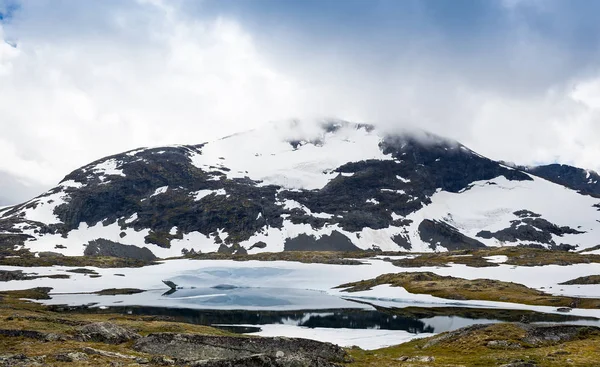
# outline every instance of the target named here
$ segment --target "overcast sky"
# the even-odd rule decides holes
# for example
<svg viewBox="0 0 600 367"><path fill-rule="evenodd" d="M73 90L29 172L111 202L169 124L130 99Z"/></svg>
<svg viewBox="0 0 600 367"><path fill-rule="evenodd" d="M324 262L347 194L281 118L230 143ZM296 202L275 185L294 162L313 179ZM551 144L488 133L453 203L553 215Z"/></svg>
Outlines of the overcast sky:
<svg viewBox="0 0 600 367"><path fill-rule="evenodd" d="M271 121L328 116L379 125L388 130L411 124L457 140L488 157L524 164L559 162L600 170L600 23L600 1L506 0L401 1L393 0L198 0L194 1L124 0L83 1L79 0L0 0L0 203L17 203L55 184L70 171L100 157L143 146L204 142Z"/></svg>

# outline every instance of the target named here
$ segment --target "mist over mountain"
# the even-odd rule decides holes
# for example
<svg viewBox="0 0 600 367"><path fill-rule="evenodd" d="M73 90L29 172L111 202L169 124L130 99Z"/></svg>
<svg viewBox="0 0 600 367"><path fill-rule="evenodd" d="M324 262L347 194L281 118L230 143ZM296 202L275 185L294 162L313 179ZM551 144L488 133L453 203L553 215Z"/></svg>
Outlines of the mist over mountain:
<svg viewBox="0 0 600 367"><path fill-rule="evenodd" d="M139 149L103 158L71 172L55 187L33 199L1 211L2 246L26 249L33 252L55 252L67 255L176 256L189 252L210 252L245 253L304 250L378 250L423 252L519 245L559 249L582 249L598 245L600 222L597 174L572 167L512 167L489 159L456 142L428 132L409 129L393 134L381 131L372 125L327 119L316 124L294 121L284 124L272 124L207 143ZM131 249L146 248L142 255ZM579 181L573 178L573 172L581 174Z"/></svg>

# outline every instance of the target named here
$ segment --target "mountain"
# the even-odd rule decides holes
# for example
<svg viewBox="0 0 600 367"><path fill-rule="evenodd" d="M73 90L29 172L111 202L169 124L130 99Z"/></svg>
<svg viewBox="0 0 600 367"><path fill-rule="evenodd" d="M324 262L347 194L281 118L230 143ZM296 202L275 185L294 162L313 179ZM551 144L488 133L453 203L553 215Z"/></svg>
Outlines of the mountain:
<svg viewBox="0 0 600 367"><path fill-rule="evenodd" d="M524 168L524 170L535 175L546 179L550 181L567 187L576 190L582 194L600 198L600 175L596 172L579 168L566 165L555 164Z"/></svg>
<svg viewBox="0 0 600 367"><path fill-rule="evenodd" d="M28 249L33 252L55 252L67 255L114 255L128 257L170 257L191 251L204 252L254 253L264 251L381 249L399 251L439 251L496 246L521 245L561 249L588 248L600 244L600 204L597 174L566 166L513 167L489 159L456 142L424 132L408 131L388 135L370 125L330 121L315 127L297 122L286 125L276 124L202 144L139 149L103 158L68 174L55 188L25 203L0 210L0 248Z"/></svg>

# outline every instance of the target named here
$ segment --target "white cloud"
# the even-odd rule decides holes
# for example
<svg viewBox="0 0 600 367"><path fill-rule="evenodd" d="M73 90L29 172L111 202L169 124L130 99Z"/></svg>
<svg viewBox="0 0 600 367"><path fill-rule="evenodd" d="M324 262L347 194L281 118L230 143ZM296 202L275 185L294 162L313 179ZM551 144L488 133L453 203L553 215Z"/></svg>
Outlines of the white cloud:
<svg viewBox="0 0 600 367"><path fill-rule="evenodd" d="M208 21L181 20L175 9L160 3L158 15L153 5L145 5L151 19L145 43L122 42L119 32L135 32L137 14L118 13L113 15L118 32L105 39L100 35L85 34L64 39L46 39L42 36L18 39L17 49L4 43L0 47L0 127L4 133L0 136L3 158L0 162L0 169L15 175L47 184L54 183L70 170L102 156L141 146L174 143L199 143L254 126L268 120L285 118L296 113L297 93L295 82L269 65L254 45L252 38L235 21L221 18Z"/></svg>
<svg viewBox="0 0 600 367"><path fill-rule="evenodd" d="M416 125L456 139L493 158L511 160L521 164L558 160L600 170L599 154L600 80L590 77L559 80L554 85L546 84L532 92L511 93L511 84L523 84L523 80L509 79L496 70L489 71L476 60L459 59L449 60L436 53L436 40L417 50L402 50L402 55L384 67L368 65L368 56L359 48L353 50L355 57L348 51L311 52L311 45L285 44L285 38L265 47L238 20L221 17L194 17L179 9L176 2L145 1L136 3L117 2L97 9L87 6L72 10L70 25L56 6L36 7L40 2L25 2L9 25L0 26L0 37L18 45L0 44L0 152L0 170L29 183L51 186L70 171L97 158L142 146L182 143L199 143L275 120L329 116L377 123L389 129L407 125ZM533 50L542 50L545 59L561 64L561 50L544 44L543 40L527 34L517 45L508 67L516 67L524 63L544 76L549 75L551 68L536 64ZM301 57L289 59L293 49L302 49Z"/></svg>

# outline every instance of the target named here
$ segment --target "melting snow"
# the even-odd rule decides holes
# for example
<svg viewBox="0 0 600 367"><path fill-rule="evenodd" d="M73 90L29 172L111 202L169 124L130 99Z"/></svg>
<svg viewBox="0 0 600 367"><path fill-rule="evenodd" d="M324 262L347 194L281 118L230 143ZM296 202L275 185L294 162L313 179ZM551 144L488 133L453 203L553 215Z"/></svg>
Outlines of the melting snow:
<svg viewBox="0 0 600 367"><path fill-rule="evenodd" d="M168 186L165 186L157 188L154 192L150 197L153 197L157 195L165 193L168 189Z"/></svg>
<svg viewBox="0 0 600 367"><path fill-rule="evenodd" d="M493 255L495 256L490 256L484 257L488 262L493 263L501 264L506 262L508 259L509 258L505 255Z"/></svg>

